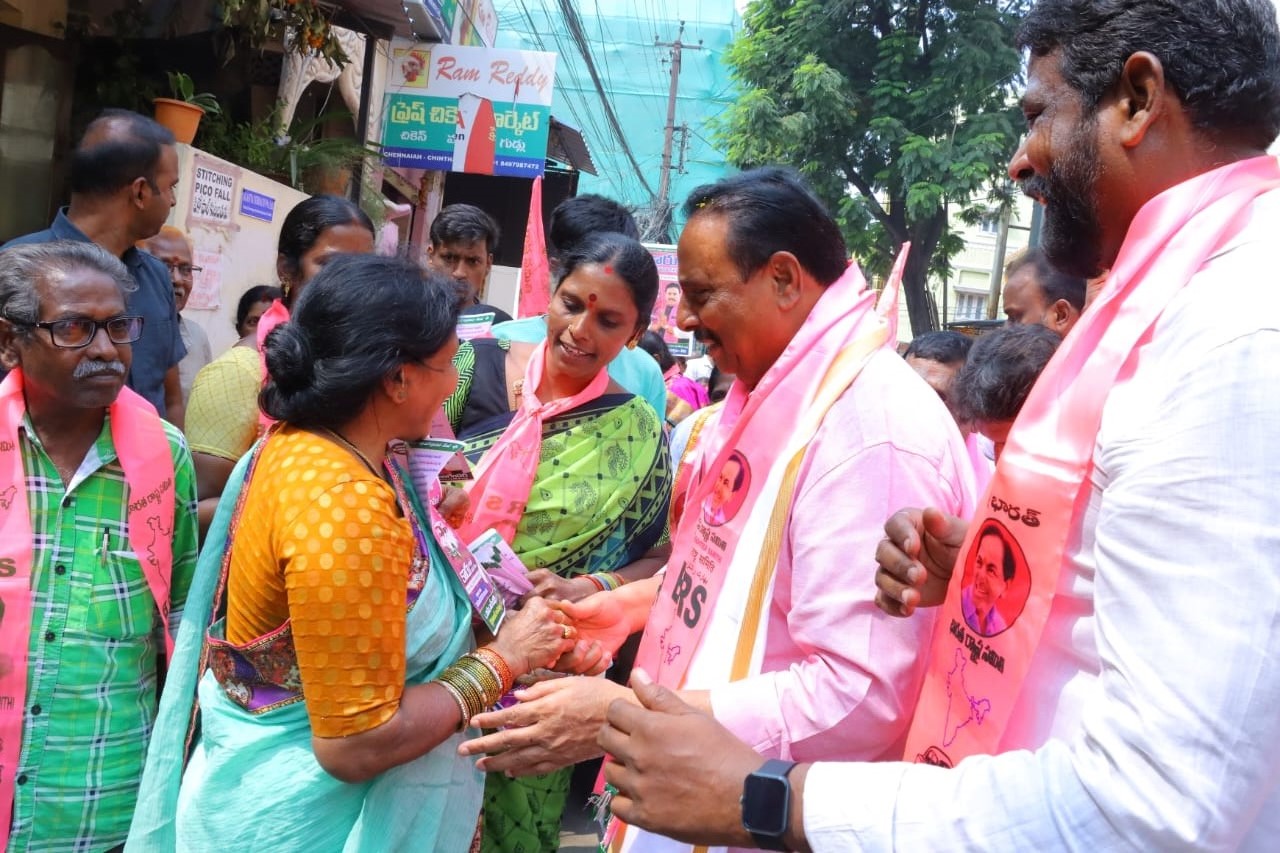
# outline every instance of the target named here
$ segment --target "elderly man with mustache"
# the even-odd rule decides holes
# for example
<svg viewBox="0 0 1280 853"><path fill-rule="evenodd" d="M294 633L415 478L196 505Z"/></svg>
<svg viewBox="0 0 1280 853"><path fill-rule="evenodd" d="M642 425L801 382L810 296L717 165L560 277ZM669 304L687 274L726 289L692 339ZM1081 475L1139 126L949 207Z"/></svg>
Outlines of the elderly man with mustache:
<svg viewBox="0 0 1280 853"><path fill-rule="evenodd" d="M196 562L195 485L191 458L181 433L125 384L134 345L146 331L142 317L127 312L125 295L135 287L126 265L94 242L62 241L17 246L0 253L0 361L9 371L0 388L0 646L0 848L42 850L112 850L124 844L157 703L157 662L170 646Z"/></svg>

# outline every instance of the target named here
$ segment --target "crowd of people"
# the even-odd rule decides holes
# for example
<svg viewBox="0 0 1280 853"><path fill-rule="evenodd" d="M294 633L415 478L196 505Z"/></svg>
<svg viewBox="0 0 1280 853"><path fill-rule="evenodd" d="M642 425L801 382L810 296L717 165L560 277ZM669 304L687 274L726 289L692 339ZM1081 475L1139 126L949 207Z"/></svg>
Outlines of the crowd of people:
<svg viewBox="0 0 1280 853"><path fill-rule="evenodd" d="M1280 132L1280 26L1264 0L1038 0L1017 36L1030 64L1022 107L1029 128L1008 172L1044 208L1043 239L1005 268L1005 325L974 339L950 330L918 335L899 356L894 324L850 256L836 220L793 169L759 167L696 189L684 203L677 287L665 287L627 209L598 195L567 199L549 219L550 300L545 315L515 319L483 299L500 234L494 218L470 204L440 210L423 261L376 255L373 223L355 204L327 195L301 201L280 224L276 283L247 288L236 307L237 344L215 358L203 329L182 315L197 269L185 234L166 226L178 173L173 137L146 117L110 110L89 125L70 162L71 198L49 228L0 249L0 840L8 851L555 851L574 765L603 758L595 799L603 850L639 853L735 849L1268 849L1277 821L1280 540L1267 498L1278 481L1280 304L1263 277L1280 208L1280 164L1264 152ZM499 539L524 568L517 587L484 571L472 548ZM709 367L675 358L653 326L654 311L705 346ZM466 482L437 476L458 447Z"/></svg>

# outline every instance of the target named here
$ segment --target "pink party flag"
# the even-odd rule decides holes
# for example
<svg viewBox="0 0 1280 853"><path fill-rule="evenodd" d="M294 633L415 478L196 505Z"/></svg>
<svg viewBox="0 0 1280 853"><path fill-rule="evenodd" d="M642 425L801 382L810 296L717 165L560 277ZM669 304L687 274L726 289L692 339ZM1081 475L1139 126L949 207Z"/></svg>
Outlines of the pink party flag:
<svg viewBox="0 0 1280 853"><path fill-rule="evenodd" d="M550 296L550 277L542 215L542 176L533 180L521 271L519 302L516 316L522 318L544 314L548 308Z"/></svg>
<svg viewBox="0 0 1280 853"><path fill-rule="evenodd" d="M897 333L899 314L899 301L902 277L911 246L910 240L903 243L899 253L876 305L876 313L887 322L889 329L885 346L896 349L898 344Z"/></svg>

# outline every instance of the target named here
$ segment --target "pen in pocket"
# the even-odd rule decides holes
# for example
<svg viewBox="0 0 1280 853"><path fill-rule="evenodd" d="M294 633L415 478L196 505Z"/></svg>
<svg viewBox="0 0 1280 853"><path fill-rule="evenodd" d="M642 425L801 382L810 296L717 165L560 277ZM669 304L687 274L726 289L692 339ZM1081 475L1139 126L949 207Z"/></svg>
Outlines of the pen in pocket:
<svg viewBox="0 0 1280 853"><path fill-rule="evenodd" d="M105 563L108 549L109 537L108 531L103 529L102 540L100 551L100 558L101 562Z"/></svg>

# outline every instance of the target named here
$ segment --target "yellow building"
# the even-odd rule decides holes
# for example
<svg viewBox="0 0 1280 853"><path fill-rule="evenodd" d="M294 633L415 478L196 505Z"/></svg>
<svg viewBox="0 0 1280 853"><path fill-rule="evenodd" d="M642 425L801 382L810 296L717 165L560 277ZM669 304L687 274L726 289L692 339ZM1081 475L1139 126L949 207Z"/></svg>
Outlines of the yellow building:
<svg viewBox="0 0 1280 853"><path fill-rule="evenodd" d="M964 239L964 249L952 259L950 276L944 281L935 280L930 283L944 329L949 323L988 319L987 305L994 275L1003 286L1003 265L1029 245L1032 228L1034 202L1018 192L1010 209L1002 256L1003 260L999 261L1001 230L1000 213L997 208L975 225L967 225L953 215L949 226ZM1003 319L1002 307L997 304L995 319Z"/></svg>

